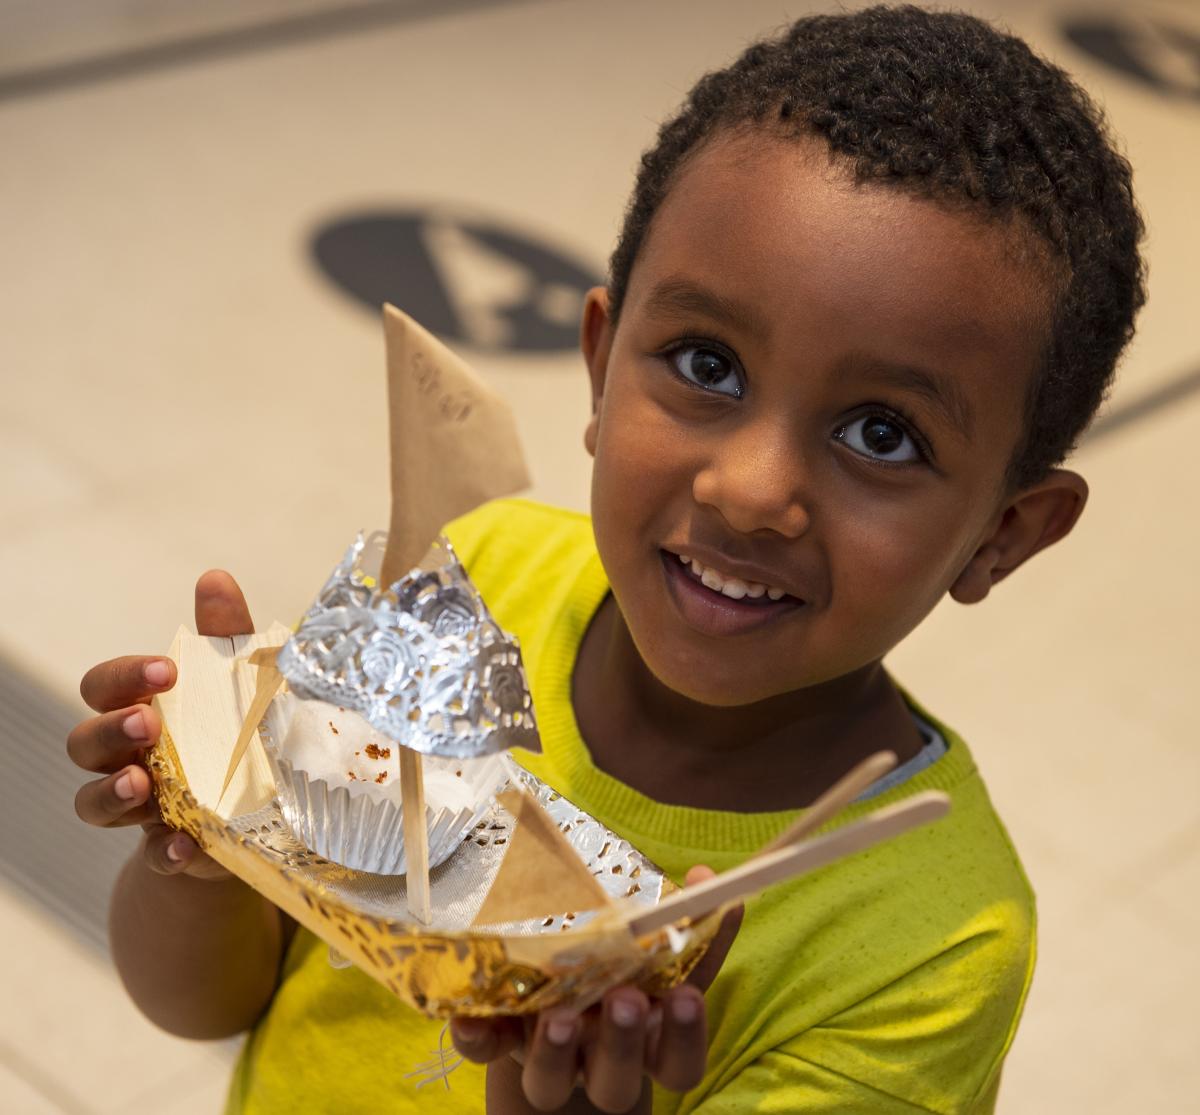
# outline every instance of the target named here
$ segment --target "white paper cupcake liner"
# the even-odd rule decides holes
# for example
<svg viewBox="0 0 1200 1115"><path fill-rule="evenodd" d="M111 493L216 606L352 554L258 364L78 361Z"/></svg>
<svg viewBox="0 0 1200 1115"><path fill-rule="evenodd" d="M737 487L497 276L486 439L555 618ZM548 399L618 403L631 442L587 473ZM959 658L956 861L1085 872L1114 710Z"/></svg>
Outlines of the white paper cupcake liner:
<svg viewBox="0 0 1200 1115"><path fill-rule="evenodd" d="M329 861L360 871L391 876L407 872L403 828L403 813L399 804L382 795L360 792L352 794L345 785L331 786L325 780L312 778L304 771L297 769L267 740L265 749L274 774L281 812L287 824L307 847ZM491 806L493 794L507 781L507 768L498 756L471 762L470 780L477 804L471 809L426 808L429 865L432 869L447 860Z"/></svg>

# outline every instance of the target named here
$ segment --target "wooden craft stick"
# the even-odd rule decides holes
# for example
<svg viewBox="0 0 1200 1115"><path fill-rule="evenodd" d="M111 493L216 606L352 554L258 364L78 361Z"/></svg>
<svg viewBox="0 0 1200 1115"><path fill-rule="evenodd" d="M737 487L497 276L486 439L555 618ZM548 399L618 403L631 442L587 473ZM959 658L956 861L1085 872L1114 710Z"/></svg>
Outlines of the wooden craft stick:
<svg viewBox="0 0 1200 1115"><path fill-rule="evenodd" d="M755 856L760 856L797 843L814 832L854 800L866 789L893 769L898 760L894 752L882 751L869 756L854 767L808 807L804 814L781 834L761 848Z"/></svg>
<svg viewBox="0 0 1200 1115"><path fill-rule="evenodd" d="M257 667L255 694L245 717L231 756L217 804L219 809L221 799L227 791L257 729L283 682L283 677L275 665L281 646L259 648L250 655L249 662Z"/></svg>
<svg viewBox="0 0 1200 1115"><path fill-rule="evenodd" d="M428 852L428 833L426 819L426 804L423 786L422 755L407 747L399 746L402 807L402 823L405 846L407 907L413 917L424 925L432 920Z"/></svg>
<svg viewBox="0 0 1200 1115"><path fill-rule="evenodd" d="M896 804L876 811L861 820L816 838L755 857L740 866L699 884L674 893L650 910L633 913L627 916L626 925L633 936L640 937L686 917L697 918L756 893L771 885L819 868L916 827L942 818L949 810L949 796L937 791L925 791Z"/></svg>

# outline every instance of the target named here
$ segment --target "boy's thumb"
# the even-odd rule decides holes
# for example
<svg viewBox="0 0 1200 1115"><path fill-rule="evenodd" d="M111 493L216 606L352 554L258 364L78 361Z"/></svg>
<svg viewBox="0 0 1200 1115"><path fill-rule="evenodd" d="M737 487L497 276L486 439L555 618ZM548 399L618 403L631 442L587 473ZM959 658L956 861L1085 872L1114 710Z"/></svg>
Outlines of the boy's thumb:
<svg viewBox="0 0 1200 1115"><path fill-rule="evenodd" d="M254 629L252 620L242 591L232 576L223 570L210 570L202 575L197 582L195 590L195 615L197 634L209 636L232 636L252 633Z"/></svg>
<svg viewBox="0 0 1200 1115"><path fill-rule="evenodd" d="M704 992L712 984L724 962L740 928L744 913L743 905L739 904L726 913L705 954L685 981ZM694 885L714 876L715 872L706 866L695 866L689 870L685 880L685 886Z"/></svg>

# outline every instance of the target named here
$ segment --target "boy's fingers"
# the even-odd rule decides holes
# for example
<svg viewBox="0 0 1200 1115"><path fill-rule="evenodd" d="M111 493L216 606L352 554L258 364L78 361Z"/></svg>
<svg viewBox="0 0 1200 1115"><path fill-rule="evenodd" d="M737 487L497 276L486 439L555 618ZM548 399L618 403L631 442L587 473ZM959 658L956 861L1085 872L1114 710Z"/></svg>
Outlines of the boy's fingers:
<svg viewBox="0 0 1200 1115"><path fill-rule="evenodd" d="M191 875L210 876L215 877L230 874L224 868L204 854L192 838L158 821L155 825L146 825L142 845L142 855L147 867L161 875L179 875L186 871Z"/></svg>
<svg viewBox="0 0 1200 1115"><path fill-rule="evenodd" d="M80 694L86 704L97 712L107 712L147 700L152 696L168 689L174 684L176 676L175 664L165 657L123 656L99 664L88 671L80 682Z"/></svg>
<svg viewBox="0 0 1200 1115"><path fill-rule="evenodd" d="M197 634L209 636L231 636L253 633L254 627L247 604L239 586L230 574L221 570L209 570L198 579L195 589L195 615Z"/></svg>
<svg viewBox="0 0 1200 1115"><path fill-rule="evenodd" d="M88 671L81 680L80 691L83 700L95 711L104 713L142 702L174 686L177 674L174 662L162 656L123 656L99 664ZM213 636L227 636L253 633L253 624L243 594L231 575L215 569L200 576L195 589L195 609L198 634Z"/></svg>
<svg viewBox="0 0 1200 1115"><path fill-rule="evenodd" d="M138 704L101 715L82 722L71 731L67 739L67 754L73 762L82 769L104 773L112 773L135 761L141 753L157 741L161 728L159 716L150 706Z"/></svg>
<svg viewBox="0 0 1200 1115"><path fill-rule="evenodd" d="M707 951L685 981L703 992L712 984L725 960L740 928L745 909L740 904L726 913ZM715 875L711 868L704 866L695 866L689 870L685 880L685 886L695 885Z"/></svg>
<svg viewBox="0 0 1200 1115"><path fill-rule="evenodd" d="M624 1113L635 1106L647 1084L645 1059L646 1027L650 1003L643 993L633 987L625 986L610 992L604 997L596 1039L588 1044L585 1073L587 1096L592 1103L606 1113Z"/></svg>
<svg viewBox="0 0 1200 1115"><path fill-rule="evenodd" d="M81 787L75 798L76 814L86 823L101 827L120 827L151 820L157 816L157 804L152 800L149 773L140 766L130 765L106 778L90 782Z"/></svg>
<svg viewBox="0 0 1200 1115"><path fill-rule="evenodd" d="M154 872L161 874L177 874L183 871L192 856L195 846L189 837L170 828L164 824L160 823L155 825L148 825L143 840L142 855L145 862Z"/></svg>
<svg viewBox="0 0 1200 1115"><path fill-rule="evenodd" d="M160 822L145 825L142 849L143 860L151 870L163 875L186 874L194 878L209 880L232 879L231 873L203 852L193 839L185 833L177 831Z"/></svg>
<svg viewBox="0 0 1200 1115"><path fill-rule="evenodd" d="M685 984L671 990L663 999L661 1031L658 1039L652 1071L654 1078L664 1087L673 1091L684 1092L696 1087L703 1077L706 1065L707 1043L706 1013L703 995L697 988Z"/></svg>
<svg viewBox="0 0 1200 1115"><path fill-rule="evenodd" d="M547 1111L558 1109L566 1103L574 1089L578 1070L577 1061L582 1020L574 1012L563 1010L549 1010L540 1015L532 1040L525 1052L521 1080L526 1099L538 1110Z"/></svg>
<svg viewBox="0 0 1200 1115"><path fill-rule="evenodd" d="M466 1059L481 1064L490 1062L518 1048L524 1039L524 1026L520 1018L504 1017L485 1019L460 1017L451 1019L450 1032L455 1049Z"/></svg>

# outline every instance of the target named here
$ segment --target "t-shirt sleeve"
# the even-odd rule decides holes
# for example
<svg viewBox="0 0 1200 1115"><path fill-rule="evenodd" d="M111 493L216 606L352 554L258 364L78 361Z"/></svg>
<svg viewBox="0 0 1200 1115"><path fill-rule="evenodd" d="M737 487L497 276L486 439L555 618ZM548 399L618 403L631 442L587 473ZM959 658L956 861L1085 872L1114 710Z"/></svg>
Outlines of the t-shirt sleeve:
<svg viewBox="0 0 1200 1115"><path fill-rule="evenodd" d="M696 1115L742 1115L752 1111L758 1115L793 1115L810 1112L832 1115L928 1115L931 1110L780 1050L764 1056L743 1071L735 1084L714 1095L693 1109ZM958 1109L970 1115L994 1115L998 1074L992 1083L974 1103Z"/></svg>
<svg viewBox="0 0 1200 1115"><path fill-rule="evenodd" d="M780 1050L765 1055L743 1070L733 1082L694 1108L695 1115L744 1115L751 1112L761 1115L792 1115L811 1112L823 1115L858 1115L869 1112L873 1115L917 1115L928 1110L849 1078L787 1052Z"/></svg>

